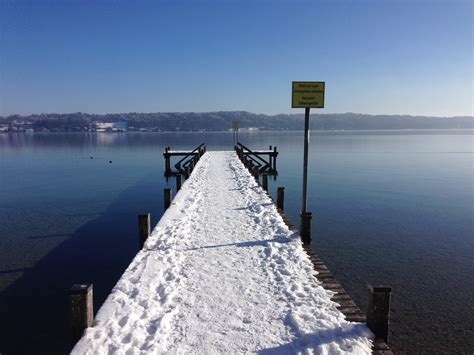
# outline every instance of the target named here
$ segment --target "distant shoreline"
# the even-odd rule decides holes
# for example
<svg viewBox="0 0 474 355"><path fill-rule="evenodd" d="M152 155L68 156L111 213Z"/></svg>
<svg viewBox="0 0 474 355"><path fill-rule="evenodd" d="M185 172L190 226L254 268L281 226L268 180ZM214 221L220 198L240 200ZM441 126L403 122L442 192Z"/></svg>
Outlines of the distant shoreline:
<svg viewBox="0 0 474 355"><path fill-rule="evenodd" d="M232 134L232 131L153 131L87 131L83 132L79 131L0 131L0 134L9 135L19 134L23 135L44 134L92 134L90 135L99 134L169 134L214 134L218 133L227 134ZM360 129L320 130L310 130L311 133L374 133L399 133L442 132L462 132L474 134L474 128L410 128L408 129ZM303 133L303 130L257 130L253 131L239 131L239 134L279 133Z"/></svg>
<svg viewBox="0 0 474 355"><path fill-rule="evenodd" d="M20 131L35 132L122 132L126 131L139 132L217 132L230 131L234 127L238 127L240 131L252 132L257 131L285 132L290 131L300 131L304 129L304 114L296 114L263 115L244 111L223 111L221 112L195 113L132 113L99 115L79 113L65 114L44 114L25 116L15 115L7 117L0 117L0 132L16 132ZM319 113L311 115L310 128L317 131L355 131L396 130L445 129L474 129L474 117L470 116L444 117L436 117L397 115L374 115L350 113L334 114Z"/></svg>

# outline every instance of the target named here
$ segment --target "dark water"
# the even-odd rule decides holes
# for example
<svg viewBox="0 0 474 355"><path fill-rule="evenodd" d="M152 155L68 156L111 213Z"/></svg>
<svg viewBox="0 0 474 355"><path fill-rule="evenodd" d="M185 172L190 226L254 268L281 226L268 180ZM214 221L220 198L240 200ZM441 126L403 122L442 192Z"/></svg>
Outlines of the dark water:
<svg viewBox="0 0 474 355"><path fill-rule="evenodd" d="M309 198L308 210L313 212L313 245L330 269L362 308L366 307L367 283L393 286L391 345L397 351L470 352L474 351L474 238L473 228L474 196L474 152L472 131L424 131L420 132L368 132L312 133L310 145ZM163 148L169 145L173 148L190 148L206 141L208 149L227 150L232 149L232 135L225 133L187 134L141 133L105 134L0 134L0 353L63 353L69 350L67 289L75 282L94 282L95 309L99 307L138 250L137 213L150 211L156 224L163 210L163 188L168 186L163 176ZM301 202L302 132L240 134L240 140L254 149L278 145L278 180L269 182L272 194L282 185L286 188L286 211L296 223Z"/></svg>

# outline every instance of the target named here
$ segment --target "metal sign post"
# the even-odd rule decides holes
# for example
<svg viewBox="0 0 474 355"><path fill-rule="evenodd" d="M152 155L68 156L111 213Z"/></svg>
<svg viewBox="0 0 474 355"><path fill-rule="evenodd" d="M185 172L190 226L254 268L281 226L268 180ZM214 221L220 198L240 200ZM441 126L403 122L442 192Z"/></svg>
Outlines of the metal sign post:
<svg viewBox="0 0 474 355"><path fill-rule="evenodd" d="M233 137L234 143L234 148L238 140L238 128L239 124L238 121L235 120L233 121L232 122Z"/></svg>
<svg viewBox="0 0 474 355"><path fill-rule="evenodd" d="M300 233L302 240L305 245L309 245L311 242L311 225L312 213L307 211L307 181L308 159L309 135L309 124L310 108L324 108L324 96L325 82L292 82L292 108L305 108L305 120L304 143L303 170L302 208L300 216Z"/></svg>
<svg viewBox="0 0 474 355"><path fill-rule="evenodd" d="M307 181L308 159L309 136L309 120L310 108L305 108L305 119L304 142L304 148L303 171L303 184L302 207L302 213L305 213L307 208Z"/></svg>

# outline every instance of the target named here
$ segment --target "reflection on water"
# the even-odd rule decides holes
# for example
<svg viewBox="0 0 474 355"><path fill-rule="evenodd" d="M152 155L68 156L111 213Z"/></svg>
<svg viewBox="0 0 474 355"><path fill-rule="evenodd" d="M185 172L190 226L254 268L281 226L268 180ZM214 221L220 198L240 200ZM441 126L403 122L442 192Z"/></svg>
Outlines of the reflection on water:
<svg viewBox="0 0 474 355"><path fill-rule="evenodd" d="M473 315L469 307L473 304L472 285L474 281L473 191L473 137L470 131L417 132L313 132L310 143L309 211L313 212L314 248L363 309L366 299L366 283L387 284L393 286L392 342L396 350L419 351L471 351L474 347ZM178 149L192 148L205 141L209 150L232 150L232 133L49 133L45 134L0 134L0 314L0 352L8 354L21 352L60 353L67 351L67 299L64 293L73 282L93 281L97 309L138 249L136 214L151 211L154 224L163 212L163 187L174 187L174 180L167 183L163 176L163 149L167 146ZM302 132L261 132L240 134L240 140L249 147L263 148L276 144L280 153L277 163L279 174L276 181L270 180L270 190L274 195L277 186L285 186L287 214L297 223L301 196Z"/></svg>

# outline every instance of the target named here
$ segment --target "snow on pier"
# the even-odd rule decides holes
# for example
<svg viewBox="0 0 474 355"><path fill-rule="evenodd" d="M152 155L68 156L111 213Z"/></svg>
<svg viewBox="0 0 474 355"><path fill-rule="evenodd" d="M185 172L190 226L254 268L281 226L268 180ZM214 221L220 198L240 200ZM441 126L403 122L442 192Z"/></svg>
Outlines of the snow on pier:
<svg viewBox="0 0 474 355"><path fill-rule="evenodd" d="M200 160L145 244L123 275L96 316L94 327L88 329L73 350L73 354L196 353L200 354L271 353L371 353L372 334L364 324L348 322L330 299L331 293L322 288L313 275L316 273L302 247L300 238L288 229L271 200L244 167L234 152L208 152Z"/></svg>

